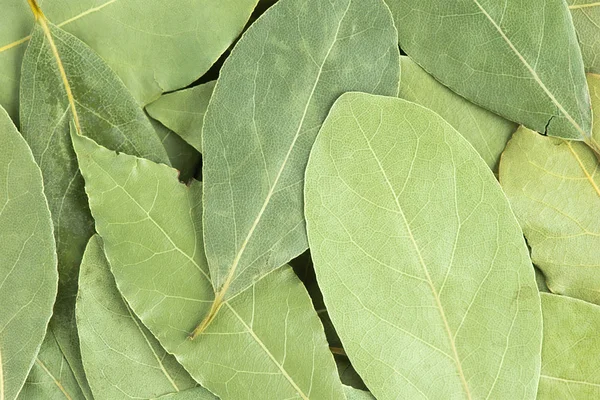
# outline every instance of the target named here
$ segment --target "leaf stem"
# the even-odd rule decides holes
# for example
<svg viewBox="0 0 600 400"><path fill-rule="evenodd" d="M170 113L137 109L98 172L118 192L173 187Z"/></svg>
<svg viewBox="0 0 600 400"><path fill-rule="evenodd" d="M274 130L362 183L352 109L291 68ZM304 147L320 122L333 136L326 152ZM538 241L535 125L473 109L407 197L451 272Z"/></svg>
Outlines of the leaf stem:
<svg viewBox="0 0 600 400"><path fill-rule="evenodd" d="M223 299L225 295L226 291L221 290L216 296L212 304L209 312L205 318L200 322L189 336L189 339L192 340L196 339L199 335L203 333L205 329L209 326L216 316L224 303Z"/></svg>

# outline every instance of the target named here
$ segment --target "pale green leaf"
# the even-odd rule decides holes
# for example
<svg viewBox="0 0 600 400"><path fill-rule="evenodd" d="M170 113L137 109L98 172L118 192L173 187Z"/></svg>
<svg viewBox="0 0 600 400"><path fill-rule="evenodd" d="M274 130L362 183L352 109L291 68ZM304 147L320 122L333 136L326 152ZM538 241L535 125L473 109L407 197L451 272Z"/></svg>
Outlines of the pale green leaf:
<svg viewBox="0 0 600 400"><path fill-rule="evenodd" d="M73 121L78 131L113 149L151 158L157 161L168 163L167 155L148 119L123 84L98 55L77 38L61 30L47 21L40 13L24 56L20 88L22 133L42 171L45 191L54 224L58 258L59 280L59 292L53 321L56 337L84 390L86 386L80 359L74 312L78 267L87 241L93 233L93 221L89 212L83 184L71 143L69 124Z"/></svg>
<svg viewBox="0 0 600 400"><path fill-rule="evenodd" d="M382 0L280 0L249 28L223 66L206 114L203 132L203 177L205 184L205 244L211 279L216 295L213 307L195 333L201 332L219 309L221 303L248 288L256 280L302 253L307 247L302 201L304 170L313 141L330 107L339 95L350 90L397 95L399 79L399 52L396 41L396 33L389 10Z"/></svg>
<svg viewBox="0 0 600 400"><path fill-rule="evenodd" d="M201 165L201 157L200 153L178 135L154 119L150 120L166 151L173 167L177 169L180 173L179 179L185 183L195 176L200 169Z"/></svg>
<svg viewBox="0 0 600 400"><path fill-rule="evenodd" d="M554 138L545 137L525 128L519 128L507 146L500 165L500 182L522 227L530 247L533 262L545 275L547 285L552 292L580 298L600 304L600 177L597 173L599 164L595 155L584 143L575 143Z"/></svg>
<svg viewBox="0 0 600 400"><path fill-rule="evenodd" d="M181 392L173 393L159 397L158 399L163 400L217 400L219 399L207 390L201 387L197 387L195 388L189 389Z"/></svg>
<svg viewBox="0 0 600 400"><path fill-rule="evenodd" d="M202 138L202 128L205 113L216 82L212 81L201 85L187 89L163 95L157 100L146 107L148 114L176 133L197 150L201 152Z"/></svg>
<svg viewBox="0 0 600 400"><path fill-rule="evenodd" d="M26 379L44 338L56 296L58 276L52 221L43 189L42 175L29 148L15 127L6 111L0 107L0 194L0 400L15 400Z"/></svg>
<svg viewBox="0 0 600 400"><path fill-rule="evenodd" d="M449 123L470 142L493 171L497 171L500 156L512 134L516 131L517 125L462 98L437 81L408 57L401 57L402 70L399 97L421 105L434 111Z"/></svg>
<svg viewBox="0 0 600 400"><path fill-rule="evenodd" d="M570 13L564 0L534 0L520 1L470 0L451 1L425 0L387 0L394 16L399 35L400 45L415 61L442 83L469 100L511 120L548 135L591 142L591 125L590 104L585 80L583 63Z"/></svg>
<svg viewBox="0 0 600 400"><path fill-rule="evenodd" d="M579 41L580 46L586 71L594 73L600 73L600 2L596 0L567 0Z"/></svg>
<svg viewBox="0 0 600 400"><path fill-rule="evenodd" d="M342 387L319 320L304 287L289 267L276 271L257 282L246 291L224 303L222 310L204 334L194 340L188 338L200 315L207 313L214 296L208 275L208 269L203 249L201 215L201 185L195 181L188 187L178 182L176 171L166 166L123 154L117 154L99 146L86 137L73 137L97 229L104 241L105 250L119 289L135 313L157 338L168 352L172 354L200 384L224 399L258 399L266 393L273 399L300 398L343 399Z"/></svg>
<svg viewBox="0 0 600 400"><path fill-rule="evenodd" d="M53 333L52 329L49 329L39 352L24 386L19 395L18 400L84 400L91 397L84 396L79 384Z"/></svg>
<svg viewBox="0 0 600 400"><path fill-rule="evenodd" d="M78 330L81 346L82 359L90 387L97 399L147 399L185 390L197 386L194 381L177 362L174 357L166 353L159 343L135 316L118 291L99 237L94 235L87 246L81 265L76 309Z"/></svg>
<svg viewBox="0 0 600 400"><path fill-rule="evenodd" d="M42 5L48 18L92 47L116 72L125 83L139 103L146 104L156 99L164 91L172 91L186 86L204 74L241 32L258 0L179 0L175 3L158 0L65 0L61 1L44 1ZM33 24L33 19L26 0L3 0L0 4L0 68L0 104L7 108L13 118L17 118L18 100L18 86L21 62Z"/></svg>
<svg viewBox="0 0 600 400"><path fill-rule="evenodd" d="M544 337L542 351L542 367L537 400L588 400L600 398L600 360L598 353L600 346L600 308L595 305L567 297L541 293L543 315Z"/></svg>
<svg viewBox="0 0 600 400"><path fill-rule="evenodd" d="M521 230L493 174L476 152L460 134L434 112L404 100L358 93L344 94L334 105L314 145L307 169L305 198L308 235L318 280L328 310L350 360L373 394L378 398L437 399L534 399L539 378L541 335L540 302L533 271Z"/></svg>
<svg viewBox="0 0 600 400"><path fill-rule="evenodd" d="M344 386L344 390L346 397L347 400L375 400L375 399L372 394L366 391L361 390L348 386Z"/></svg>

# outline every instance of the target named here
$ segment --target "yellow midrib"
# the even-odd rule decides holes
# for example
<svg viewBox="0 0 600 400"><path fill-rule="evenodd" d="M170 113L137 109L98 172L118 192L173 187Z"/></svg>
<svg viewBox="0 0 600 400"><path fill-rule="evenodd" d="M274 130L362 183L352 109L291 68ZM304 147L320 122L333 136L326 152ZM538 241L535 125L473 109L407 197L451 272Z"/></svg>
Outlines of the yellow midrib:
<svg viewBox="0 0 600 400"><path fill-rule="evenodd" d="M589 8L596 7L600 6L600 2L597 2L593 3L583 4L575 5L571 5L567 7L572 10L579 9Z"/></svg>
<svg viewBox="0 0 600 400"><path fill-rule="evenodd" d="M62 27L66 25L82 18L88 15L98 11L113 3L118 0L111 0L97 7L93 7L64 21L56 25L59 27ZM18 46L30 40L31 36L32 35L28 35L24 37L13 42L0 47L0 53L8 50Z"/></svg>
<svg viewBox="0 0 600 400"><path fill-rule="evenodd" d="M585 176L586 178L590 183L594 189L597 195L600 197L600 189L594 180L593 176L589 173L583 162L579 156L579 155L575 150L572 145L569 141L565 141L569 149L573 155Z"/></svg>
<svg viewBox="0 0 600 400"><path fill-rule="evenodd" d="M68 400L72 400L71 396L67 392L64 387L49 370L42 361L37 358L36 357L36 362L51 378L55 384L60 390Z"/></svg>

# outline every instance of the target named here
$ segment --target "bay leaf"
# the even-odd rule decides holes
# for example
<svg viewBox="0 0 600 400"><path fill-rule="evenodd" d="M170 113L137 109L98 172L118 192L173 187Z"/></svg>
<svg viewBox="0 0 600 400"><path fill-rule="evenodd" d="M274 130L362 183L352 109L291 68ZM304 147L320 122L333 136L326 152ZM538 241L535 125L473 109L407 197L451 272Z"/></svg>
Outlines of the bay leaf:
<svg viewBox="0 0 600 400"><path fill-rule="evenodd" d="M333 107L319 134L312 151L306 173L305 199L308 237L319 284L329 313L351 362L376 398L437 399L473 399L486 398L535 399L540 368L541 322L540 300L533 271L521 230L494 176L478 154L454 128L432 111L401 99L350 92L340 97Z"/></svg>
<svg viewBox="0 0 600 400"><path fill-rule="evenodd" d="M150 119L151 123L159 137L167 153L172 166L180 172L180 180L184 182L190 181L197 173L201 168L201 154L177 134L156 120Z"/></svg>
<svg viewBox="0 0 600 400"><path fill-rule="evenodd" d="M62 1L44 1L43 6L48 18L93 48L121 78L140 104L145 105L158 98L162 92L175 90L187 86L205 73L241 32L258 0L179 0L176 5L159 0L66 0ZM34 21L25 0L1 0L0 5L0 69L0 104L7 108L12 117L16 119L18 112L18 87L22 59Z"/></svg>
<svg viewBox="0 0 600 400"><path fill-rule="evenodd" d="M212 308L193 333L196 337L208 326L223 302L245 290L261 277L288 262L306 250L307 246L302 201L304 171L312 143L330 107L338 96L347 91L363 91L397 96L399 77L399 53L394 25L389 10L382 0L280 0L247 30L223 66L206 114L202 137L203 159L205 244L211 279L216 295Z"/></svg>
<svg viewBox="0 0 600 400"><path fill-rule="evenodd" d="M12 400L16 398L23 385L43 341L56 297L58 280L56 251L53 235L53 226L47 202L43 192L42 174L27 144L15 127L6 111L0 107L0 203L0 240L2 248L0 252L0 400Z"/></svg>
<svg viewBox="0 0 600 400"><path fill-rule="evenodd" d="M581 53L569 11L564 0L495 1L465 0L440 3L436 0L387 0L394 16L399 35L400 46L414 60L443 84L467 99L513 121L548 135L585 141L599 153L600 147L591 137L590 101L588 96Z"/></svg>
<svg viewBox="0 0 600 400"><path fill-rule="evenodd" d="M519 128L507 146L500 165L500 182L522 227L530 247L533 262L545 274L547 287L554 293L569 295L600 304L600 210L598 206L600 198L600 179L596 173L600 164L594 154L586 145L543 136L525 128Z"/></svg>
<svg viewBox="0 0 600 400"><path fill-rule="evenodd" d="M32 10L37 19L23 59L20 92L22 133L42 171L45 191L54 223L59 273L59 289L56 307L51 324L63 352L83 388L87 388L80 358L74 311L78 268L86 244L94 229L75 155L73 151L69 131L69 123L73 123L79 134L88 135L104 145L116 150L129 152L165 163L169 162L166 152L148 119L116 74L85 43L50 23L33 1Z"/></svg>
<svg viewBox="0 0 600 400"><path fill-rule="evenodd" d="M544 335L542 351L542 367L537 400L586 399L593 399L600 398L600 377L598 373L600 366L600 359L597 355L600 348L600 338L598 334L600 327L600 307L583 301L563 296L541 293L543 317Z"/></svg>
<svg viewBox="0 0 600 400"><path fill-rule="evenodd" d="M198 151L202 152L202 130L205 113L216 82L215 80L207 83L187 89L163 95L157 100L147 106L146 110L151 117L157 120L177 134Z"/></svg>
<svg viewBox="0 0 600 400"><path fill-rule="evenodd" d="M566 0L571 12L575 29L577 33L586 71L593 73L600 73L600 14L600 3L596 0Z"/></svg>
<svg viewBox="0 0 600 400"><path fill-rule="evenodd" d="M375 396L374 398L369 392L353 388L354 387L348 386L344 386L344 390L346 397L347 400L375 400Z"/></svg>
<svg viewBox="0 0 600 400"><path fill-rule="evenodd" d="M53 331L49 329L39 352L24 386L19 395L18 400L84 400L87 398L84 394L76 378L55 337Z"/></svg>
<svg viewBox="0 0 600 400"><path fill-rule="evenodd" d="M196 387L187 390L175 393L168 394L160 397L157 399L164 400L217 400L219 399L207 390L201 387Z"/></svg>
<svg viewBox="0 0 600 400"><path fill-rule="evenodd" d="M149 399L195 387L196 383L171 355L167 354L158 342L135 316L118 291L99 237L95 235L90 239L82 260L76 309L78 333L80 338L82 358L87 378L96 399Z"/></svg>
<svg viewBox="0 0 600 400"><path fill-rule="evenodd" d="M503 118L464 99L437 81L408 57L402 55L401 59L402 69L399 97L421 105L434 111L449 123L471 143L492 170L496 173L501 154L511 136L517 129L518 125Z"/></svg>
<svg viewBox="0 0 600 400"><path fill-rule="evenodd" d="M105 149L88 138L73 134L74 142L97 230L103 239L105 251L118 287L130 306L169 353L173 354L198 383L223 399L262 398L266 392L273 399L296 398L343 399L343 390L319 320L304 287L289 267L278 270L258 281L246 291L225 302L223 309L200 340L192 341L189 336L197 322L197 316L207 312L214 297L202 243L201 198L201 184L195 181L189 187L178 182L176 171L164 165Z"/></svg>

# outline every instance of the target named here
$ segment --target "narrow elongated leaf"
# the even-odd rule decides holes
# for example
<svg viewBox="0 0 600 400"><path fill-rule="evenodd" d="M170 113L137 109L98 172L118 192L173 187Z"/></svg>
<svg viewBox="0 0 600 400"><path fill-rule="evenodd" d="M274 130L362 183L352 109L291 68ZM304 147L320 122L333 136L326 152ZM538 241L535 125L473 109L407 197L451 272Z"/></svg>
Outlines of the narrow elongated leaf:
<svg viewBox="0 0 600 400"><path fill-rule="evenodd" d="M206 114L203 132L203 164L206 250L212 284L217 294L211 311L195 333L201 332L218 310L221 303L248 288L255 280L286 263L307 249L307 243L302 206L302 196L304 171L312 143L330 107L339 95L350 90L397 95L399 75L399 51L395 42L396 34L389 10L382 0L280 0L249 28L224 65Z"/></svg>
<svg viewBox="0 0 600 400"><path fill-rule="evenodd" d="M40 10L32 3L33 10L37 18L23 61L20 92L22 133L42 171L45 191L54 223L59 267L59 292L52 323L58 341L84 390L86 386L81 364L75 322L74 308L77 289L77 271L87 241L93 233L93 221L90 215L80 173L70 139L69 125L72 120L79 134L89 135L104 145L116 150L125 151L161 162L169 163L165 150L147 118L115 73L110 70L103 60L81 41L48 22Z"/></svg>
<svg viewBox="0 0 600 400"><path fill-rule="evenodd" d="M558 400L593 399L600 398L600 377L597 372L600 368L600 359L597 355L600 348L600 338L597 334L600 330L600 308L595 305L567 297L541 293L542 302L544 334L542 352L542 367L537 400Z"/></svg>
<svg viewBox="0 0 600 400"><path fill-rule="evenodd" d="M596 0L567 0L579 41L580 46L586 71L597 74L600 73L600 3Z"/></svg>
<svg viewBox="0 0 600 400"><path fill-rule="evenodd" d="M471 143L492 170L497 171L500 156L512 134L517 130L517 125L462 98L441 84L409 58L404 56L401 57L402 71L399 96L400 97L428 108L436 112L448 122Z"/></svg>
<svg viewBox="0 0 600 400"><path fill-rule="evenodd" d="M188 89L164 95L154 102L148 105L146 109L150 116L151 116L176 133L197 150L201 152L202 138L202 130L205 113L216 82L211 80L211 82Z"/></svg>
<svg viewBox="0 0 600 400"><path fill-rule="evenodd" d="M274 399L296 398L343 399L342 387L320 323L304 287L288 266L267 276L246 291L225 303L222 310L202 337L194 341L188 337L197 322L197 316L207 313L214 296L208 276L208 269L203 249L201 215L201 185L195 181L188 187L178 182L176 171L166 166L123 154L119 155L99 146L86 137L73 137L98 233L103 237L106 253L119 289L133 310L167 350L176 356L178 360L199 383L223 399L262 398L267 392Z"/></svg>
<svg viewBox="0 0 600 400"><path fill-rule="evenodd" d="M502 157L500 168L500 181L520 222L531 249L532 260L544 273L547 285L552 292L572 296L600 304L600 178L597 173L599 163L593 152L586 145L543 136L521 127L514 135Z"/></svg>
<svg viewBox="0 0 600 400"><path fill-rule="evenodd" d="M344 94L335 104L317 139L307 168L305 197L308 234L318 280L329 313L353 365L377 398L436 399L471 399L490 398L535 399L539 377L541 336L540 302L532 267L521 231L508 203L491 171L464 138L434 112L404 100L356 93Z"/></svg>
<svg viewBox="0 0 600 400"><path fill-rule="evenodd" d="M156 99L164 91L172 91L186 86L204 74L209 68L232 43L242 30L258 0L178 0L176 4L159 0L65 0L65 1L43 1L43 7L50 20L87 43L117 72L139 103L146 104ZM13 118L17 118L18 90L21 63L34 20L25 0L4 0L0 17L0 80L0 104L7 108Z"/></svg>
<svg viewBox="0 0 600 400"><path fill-rule="evenodd" d="M174 392L178 392L197 386L194 381L177 362L173 356L167 354L158 342L136 317L124 301L118 291L99 237L94 235L90 240L82 261L76 310L78 331L82 350L82 358L87 377L95 397L99 399L145 399L157 397Z"/></svg>
<svg viewBox="0 0 600 400"><path fill-rule="evenodd" d="M86 398L71 368L60 347L52 330L49 329L28 377L23 388L19 394L18 400L29 400L33 399L40 400L85 400Z"/></svg>
<svg viewBox="0 0 600 400"><path fill-rule="evenodd" d="M465 0L442 2L435 0L387 0L395 18L401 46L415 61L444 84L469 100L511 120L548 135L591 142L591 118L582 58L569 10L564 0L495 1L483 0Z"/></svg>
<svg viewBox="0 0 600 400"><path fill-rule="evenodd" d="M15 399L25 381L44 338L56 296L58 278L52 220L43 191L42 175L29 148L11 121L5 110L0 107L0 202L0 399L5 400Z"/></svg>

